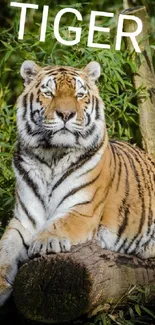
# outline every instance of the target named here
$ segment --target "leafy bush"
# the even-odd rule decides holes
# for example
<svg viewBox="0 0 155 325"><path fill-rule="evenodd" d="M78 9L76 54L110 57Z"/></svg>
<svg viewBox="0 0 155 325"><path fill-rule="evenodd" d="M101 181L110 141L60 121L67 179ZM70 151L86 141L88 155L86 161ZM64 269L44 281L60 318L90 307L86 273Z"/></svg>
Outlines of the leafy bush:
<svg viewBox="0 0 155 325"><path fill-rule="evenodd" d="M3 226L3 228L6 224L8 217L11 216L14 198L13 194L14 184L14 177L11 165L11 160L15 139L15 107L6 105L5 97L9 91L8 88L3 88L3 90L1 86L0 91L0 105L1 109L0 120L1 129L0 138L0 158L1 162L0 167L0 196L1 202L0 211L0 215Z"/></svg>

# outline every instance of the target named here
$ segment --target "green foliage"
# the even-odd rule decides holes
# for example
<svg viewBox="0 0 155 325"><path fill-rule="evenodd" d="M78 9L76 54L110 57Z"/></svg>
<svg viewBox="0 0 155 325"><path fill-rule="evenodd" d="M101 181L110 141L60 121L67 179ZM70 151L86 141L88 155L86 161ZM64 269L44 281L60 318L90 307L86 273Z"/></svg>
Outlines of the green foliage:
<svg viewBox="0 0 155 325"><path fill-rule="evenodd" d="M155 315L153 306L149 305L148 304L148 299L150 295L150 292L154 294L155 292L155 286L149 287L151 286L146 286L145 288L139 287L134 287L129 290L125 296L123 296L121 300L114 306L110 307L110 304L106 306L107 310L107 312L105 312L95 317L94 318L91 322L88 322L84 325L115 325L113 324L122 325L130 325L143 324L145 325L150 324L154 324L155 322ZM124 308L120 309L119 305L123 305L124 303Z"/></svg>
<svg viewBox="0 0 155 325"><path fill-rule="evenodd" d="M0 136L0 162L1 160L0 169L0 198L1 202L0 211L0 215L3 227L5 226L7 220L12 213L13 202L14 200L13 194L14 182L14 177L11 165L11 160L15 139L15 108L6 104L5 98L9 90L7 87L2 89L2 86L0 89L0 118L1 131ZM2 227L0 230L2 231Z"/></svg>

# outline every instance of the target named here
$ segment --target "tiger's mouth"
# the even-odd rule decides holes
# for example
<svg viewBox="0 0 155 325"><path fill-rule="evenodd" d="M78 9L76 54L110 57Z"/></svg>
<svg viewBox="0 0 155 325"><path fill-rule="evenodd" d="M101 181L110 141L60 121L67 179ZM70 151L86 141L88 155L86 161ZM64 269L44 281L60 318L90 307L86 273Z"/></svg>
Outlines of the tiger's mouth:
<svg viewBox="0 0 155 325"><path fill-rule="evenodd" d="M68 133L74 134L75 130L74 132L74 128L73 130L69 130L71 129L65 125L67 124L65 122L63 126L61 125L59 125L55 122L48 120L47 120L43 122L45 123L43 124L45 129L48 131L52 132L52 135L54 135L58 133L62 134L60 135L64 134L64 135Z"/></svg>
<svg viewBox="0 0 155 325"><path fill-rule="evenodd" d="M70 124L67 122L58 123L52 120L47 119L43 121L43 125L46 130L52 131L53 135L59 132L62 134L64 133L65 135L68 131L69 132L73 134L77 132L79 132L79 133L83 131L85 127L85 123L81 124L77 123L73 122L75 123Z"/></svg>
<svg viewBox="0 0 155 325"><path fill-rule="evenodd" d="M68 133L74 134L75 133L70 130L65 126L61 128L60 129L53 132L53 136L54 135L58 133L62 134L60 135L64 134L64 135Z"/></svg>
<svg viewBox="0 0 155 325"><path fill-rule="evenodd" d="M66 131L70 131L66 126L65 124L64 126L58 129L57 132L62 132L66 133Z"/></svg>

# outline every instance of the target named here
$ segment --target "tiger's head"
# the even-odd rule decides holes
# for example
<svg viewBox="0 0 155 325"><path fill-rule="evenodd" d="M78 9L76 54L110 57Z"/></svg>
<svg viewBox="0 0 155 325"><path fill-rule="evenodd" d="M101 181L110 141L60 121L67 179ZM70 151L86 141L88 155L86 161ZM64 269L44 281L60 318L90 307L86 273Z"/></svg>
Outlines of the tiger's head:
<svg viewBox="0 0 155 325"><path fill-rule="evenodd" d="M96 62L91 62L83 69L79 69L66 66L47 66L42 68L32 61L24 61L21 67L21 75L24 80L25 89L18 99L17 104L17 124L19 135L21 140L26 146L37 147L52 147L79 148L89 149L99 145L103 138L105 130L104 123L104 105L99 95L98 89L94 82L100 77L100 65Z"/></svg>

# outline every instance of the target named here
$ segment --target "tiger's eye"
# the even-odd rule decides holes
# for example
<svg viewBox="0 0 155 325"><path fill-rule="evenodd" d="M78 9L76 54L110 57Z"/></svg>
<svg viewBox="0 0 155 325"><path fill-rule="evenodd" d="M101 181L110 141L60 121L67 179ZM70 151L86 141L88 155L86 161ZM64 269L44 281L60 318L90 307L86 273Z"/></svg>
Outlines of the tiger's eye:
<svg viewBox="0 0 155 325"><path fill-rule="evenodd" d="M50 97L54 96L53 95L52 92L48 91L49 92L44 92L44 95Z"/></svg>
<svg viewBox="0 0 155 325"><path fill-rule="evenodd" d="M82 93L78 93L77 96L77 98L82 98L86 95Z"/></svg>

